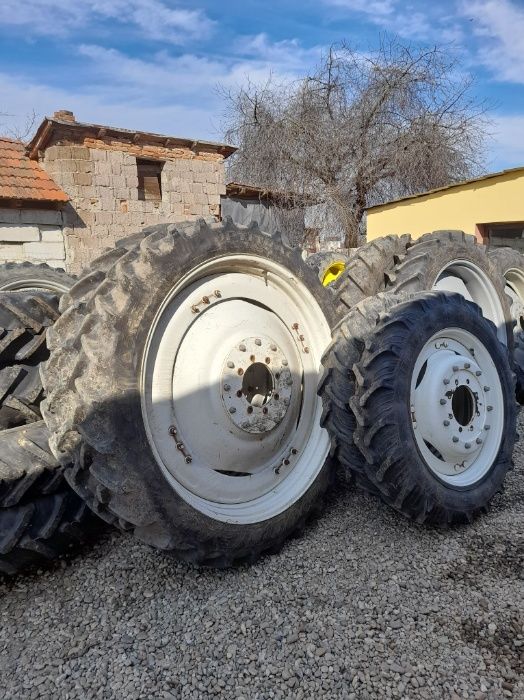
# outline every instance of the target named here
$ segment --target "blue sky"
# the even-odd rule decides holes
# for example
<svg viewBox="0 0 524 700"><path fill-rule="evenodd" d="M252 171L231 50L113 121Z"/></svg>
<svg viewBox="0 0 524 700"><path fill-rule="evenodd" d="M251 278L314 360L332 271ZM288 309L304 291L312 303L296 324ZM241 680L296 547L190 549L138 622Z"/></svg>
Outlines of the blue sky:
<svg viewBox="0 0 524 700"><path fill-rule="evenodd" d="M436 2L389 0L291 0L276 1L234 0L188 2L173 0L0 0L0 110L1 131L23 128L26 116L34 110L38 119L59 109L72 109L79 120L211 140L221 140L223 104L216 87L234 88L247 80L263 82L270 71L278 78L293 78L308 73L328 45L344 39L363 51L375 46L382 31L396 34L404 41L426 45L447 44L460 54L464 70L476 76L476 96L489 101L493 136L487 156L488 170L524 165L524 0L443 0Z"/></svg>

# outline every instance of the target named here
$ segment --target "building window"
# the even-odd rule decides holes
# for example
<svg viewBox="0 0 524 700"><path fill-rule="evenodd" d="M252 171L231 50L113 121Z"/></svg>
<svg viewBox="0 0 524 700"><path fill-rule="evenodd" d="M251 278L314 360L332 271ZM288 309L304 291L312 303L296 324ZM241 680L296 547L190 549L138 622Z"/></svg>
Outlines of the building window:
<svg viewBox="0 0 524 700"><path fill-rule="evenodd" d="M164 162L137 159L138 191L138 200L149 201L162 201L161 176Z"/></svg>

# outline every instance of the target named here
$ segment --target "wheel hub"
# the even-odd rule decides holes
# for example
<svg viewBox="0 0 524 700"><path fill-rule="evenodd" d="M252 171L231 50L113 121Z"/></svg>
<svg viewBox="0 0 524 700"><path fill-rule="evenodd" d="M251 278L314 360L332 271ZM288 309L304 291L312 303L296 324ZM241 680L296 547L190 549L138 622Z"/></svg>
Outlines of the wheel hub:
<svg viewBox="0 0 524 700"><path fill-rule="evenodd" d="M223 405L229 418L236 426L249 433L258 434L269 432L282 421L290 405L293 383L288 360L283 351L270 337L247 337L233 347L225 359L223 367L220 388Z"/></svg>

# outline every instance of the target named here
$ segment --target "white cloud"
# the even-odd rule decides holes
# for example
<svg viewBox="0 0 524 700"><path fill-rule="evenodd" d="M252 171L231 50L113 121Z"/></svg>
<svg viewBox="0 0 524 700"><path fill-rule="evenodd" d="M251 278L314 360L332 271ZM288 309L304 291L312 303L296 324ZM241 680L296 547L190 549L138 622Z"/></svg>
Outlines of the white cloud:
<svg viewBox="0 0 524 700"><path fill-rule="evenodd" d="M190 39L209 36L214 24L201 9L188 10L180 7L171 7L161 0L2 0L0 7L0 25L23 28L33 35L65 36L79 31L85 34L88 29L108 29L107 22L130 26L139 31L142 38L180 44Z"/></svg>
<svg viewBox="0 0 524 700"><path fill-rule="evenodd" d="M478 60L490 69L499 80L520 83L524 83L524 8L508 0L476 0L461 3L461 14L468 20L473 32L481 39L477 55Z"/></svg>
<svg viewBox="0 0 524 700"><path fill-rule="evenodd" d="M430 35L432 28L432 24L428 15L420 11L416 11L401 0L322 0L325 4L340 8L349 12L355 12L364 15L368 21L399 36L417 41Z"/></svg>

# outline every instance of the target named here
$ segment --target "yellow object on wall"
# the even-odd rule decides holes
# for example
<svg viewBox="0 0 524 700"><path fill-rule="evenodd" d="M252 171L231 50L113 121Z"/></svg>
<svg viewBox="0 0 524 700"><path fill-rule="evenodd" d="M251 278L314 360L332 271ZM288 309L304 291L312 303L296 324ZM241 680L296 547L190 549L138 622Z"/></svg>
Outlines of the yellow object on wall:
<svg viewBox="0 0 524 700"><path fill-rule="evenodd" d="M513 222L524 222L524 168L515 168L476 179L372 207L367 210L367 239L371 240L384 235L410 233L415 239L429 231L445 229L461 230L476 235L481 239L485 233L484 228L487 224Z"/></svg>

